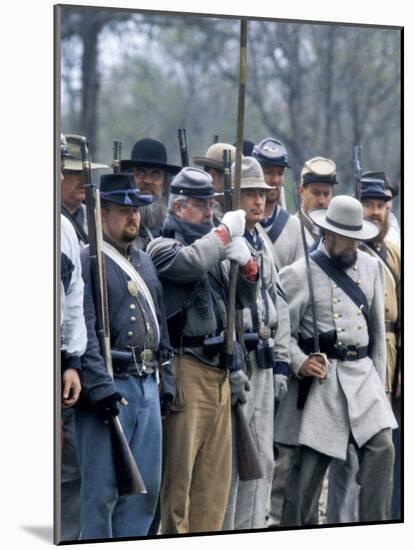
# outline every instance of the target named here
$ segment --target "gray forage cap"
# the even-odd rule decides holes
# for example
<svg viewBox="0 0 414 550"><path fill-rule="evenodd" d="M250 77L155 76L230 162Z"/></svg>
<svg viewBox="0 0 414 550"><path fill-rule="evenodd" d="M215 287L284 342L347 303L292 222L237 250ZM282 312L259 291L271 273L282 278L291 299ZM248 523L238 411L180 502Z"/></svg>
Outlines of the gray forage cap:
<svg viewBox="0 0 414 550"><path fill-rule="evenodd" d="M203 199L213 197L215 194L214 188L212 184L212 179L211 175L201 169L192 167L184 167L173 179L170 186L170 192L174 194Z"/></svg>

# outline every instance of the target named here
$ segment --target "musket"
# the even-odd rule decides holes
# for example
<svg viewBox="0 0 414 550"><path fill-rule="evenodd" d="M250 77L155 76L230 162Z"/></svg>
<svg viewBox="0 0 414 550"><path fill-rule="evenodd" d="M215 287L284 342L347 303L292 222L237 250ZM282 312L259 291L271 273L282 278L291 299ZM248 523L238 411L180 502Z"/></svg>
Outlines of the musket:
<svg viewBox="0 0 414 550"><path fill-rule="evenodd" d="M114 174L122 172L121 171L121 156L122 142L117 140L114 140L113 145L113 161L112 165L113 171Z"/></svg>
<svg viewBox="0 0 414 550"><path fill-rule="evenodd" d="M182 167L190 166L189 165L189 160L187 142L186 136L186 132L185 128L181 128L183 129L178 129L178 138L181 157L181 163Z"/></svg>
<svg viewBox="0 0 414 550"><path fill-rule="evenodd" d="M92 286L96 313L96 331L105 365L112 379L113 373L109 325L109 316L103 245L99 189L92 183L91 165L86 137L81 139L81 155L84 179L85 197L89 239L89 249L91 265ZM145 486L125 436L118 416L111 418L108 423L111 434L113 461L118 492L121 497L132 494L146 493Z"/></svg>
<svg viewBox="0 0 414 550"><path fill-rule="evenodd" d="M252 435L241 404L237 402L234 406L237 453L237 457L239 477L242 481L246 481L263 478L263 473L255 442ZM232 210L232 195L231 172L231 150L223 150L224 181L224 207L225 211ZM230 359L227 351L226 358ZM227 316L231 315L229 310Z"/></svg>
<svg viewBox="0 0 414 550"><path fill-rule="evenodd" d="M310 356L316 356L320 357L324 360L326 372L328 367L328 362L326 354L320 352L319 336L317 322L315 296L309 256L309 252L306 240L304 221L303 217L305 215L301 207L299 190L297 188L296 199L300 223L302 240L304 251L306 267L306 277L309 293L309 301L311 310L314 351ZM303 409L314 377L304 377L299 382L299 387L297 401L297 409ZM323 383L324 379L320 379L319 382Z"/></svg>
<svg viewBox="0 0 414 550"><path fill-rule="evenodd" d="M357 200L360 200L361 188L362 163L362 145L355 145L353 155L353 164L354 186L354 195Z"/></svg>
<svg viewBox="0 0 414 550"><path fill-rule="evenodd" d="M229 151L225 151L223 155L225 180L224 195L226 208L238 209L240 205L240 188L244 116L246 74L247 54L247 20L241 18L240 46L239 84L236 151L234 188L232 193L231 186L231 181L229 165L231 156ZM246 481L256 479L260 479L264 476L259 459L258 452L243 410L241 404L237 402L234 406L234 410L236 421L236 439L239 476L241 480ZM225 345L225 356L226 366L230 368L233 358L233 337L235 329L236 301L236 289L238 273L238 267L236 262L232 261L230 269L230 277L227 310L227 321Z"/></svg>

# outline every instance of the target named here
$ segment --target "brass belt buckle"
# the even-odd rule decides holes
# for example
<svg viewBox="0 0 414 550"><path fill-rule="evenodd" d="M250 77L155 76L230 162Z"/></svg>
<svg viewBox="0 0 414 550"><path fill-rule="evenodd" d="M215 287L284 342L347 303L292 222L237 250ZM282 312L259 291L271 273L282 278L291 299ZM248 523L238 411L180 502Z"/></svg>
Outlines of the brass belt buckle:
<svg viewBox="0 0 414 550"><path fill-rule="evenodd" d="M140 357L142 365L142 372L146 373L147 368L152 360L153 358L153 351L151 350L145 349L142 353L141 351Z"/></svg>

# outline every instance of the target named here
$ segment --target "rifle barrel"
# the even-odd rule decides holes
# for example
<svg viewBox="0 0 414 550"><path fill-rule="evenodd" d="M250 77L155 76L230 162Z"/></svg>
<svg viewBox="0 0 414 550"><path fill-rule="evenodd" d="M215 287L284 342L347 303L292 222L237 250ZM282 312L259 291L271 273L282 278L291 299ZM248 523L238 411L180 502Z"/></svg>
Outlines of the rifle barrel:
<svg viewBox="0 0 414 550"><path fill-rule="evenodd" d="M91 174L91 165L87 142L84 137L81 141L81 150L86 200L87 221L88 225L93 294L96 313L96 331L100 343L102 356L109 374L113 377L112 361L109 328L109 313L107 305L107 292L101 220L99 191L93 185ZM118 492L120 496L135 494L146 493L146 489L136 463L122 429L119 418L112 418L109 424L111 436L113 460Z"/></svg>

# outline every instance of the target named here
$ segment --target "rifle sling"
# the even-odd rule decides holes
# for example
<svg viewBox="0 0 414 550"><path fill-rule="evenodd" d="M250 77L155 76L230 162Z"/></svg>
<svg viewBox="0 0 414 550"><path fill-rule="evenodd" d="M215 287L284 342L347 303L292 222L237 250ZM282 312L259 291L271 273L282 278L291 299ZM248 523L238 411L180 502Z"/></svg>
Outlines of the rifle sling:
<svg viewBox="0 0 414 550"><path fill-rule="evenodd" d="M81 226L64 206L62 204L61 208L61 212L71 223L74 228L75 231L79 240L88 245L89 241L89 240L88 236L84 230Z"/></svg>
<svg viewBox="0 0 414 550"><path fill-rule="evenodd" d="M286 225L289 219L289 215L288 211L278 206L278 212L275 221L270 229L267 233L272 243L275 243L278 238Z"/></svg>

